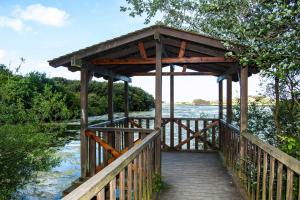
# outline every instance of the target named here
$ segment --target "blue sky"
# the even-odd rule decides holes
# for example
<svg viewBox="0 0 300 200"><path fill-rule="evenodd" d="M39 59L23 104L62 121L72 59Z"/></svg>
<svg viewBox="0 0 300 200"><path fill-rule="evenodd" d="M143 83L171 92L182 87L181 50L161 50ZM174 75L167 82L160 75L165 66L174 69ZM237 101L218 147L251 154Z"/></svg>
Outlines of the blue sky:
<svg viewBox="0 0 300 200"><path fill-rule="evenodd" d="M126 5L124 0L111 0L107 1L101 0L47 0L43 1L31 0L0 0L0 62L8 66L13 70L20 64L20 57L24 57L26 60L22 66L19 73L25 74L31 71L37 71L46 73L49 77L60 76L72 79L79 79L79 73L72 73L63 68L59 68L55 69L48 66L47 61L53 58L90 45L145 27L143 18L130 18L127 13L120 12L120 5ZM217 88L216 77L202 77L175 77L175 101L191 101L196 98L201 98L211 100L217 99ZM139 86L154 95L154 77L135 77L133 81L132 85ZM249 84L249 95L255 95L259 84L258 76L250 77ZM169 78L163 77L163 100L168 102L169 86ZM234 96L238 96L238 84L233 85Z"/></svg>

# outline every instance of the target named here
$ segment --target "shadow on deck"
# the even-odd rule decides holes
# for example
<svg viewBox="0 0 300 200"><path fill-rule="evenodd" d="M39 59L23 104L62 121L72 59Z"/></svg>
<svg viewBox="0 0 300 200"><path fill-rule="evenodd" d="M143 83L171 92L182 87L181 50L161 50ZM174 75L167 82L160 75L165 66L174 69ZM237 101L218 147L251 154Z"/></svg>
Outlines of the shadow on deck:
<svg viewBox="0 0 300 200"><path fill-rule="evenodd" d="M160 200L178 200L176 199L194 200L203 199L207 200L216 199L221 199L225 200L230 199L234 200L243 199L233 182L233 180L224 166L218 153L195 153L173 152L162 152L162 173L164 181L168 184L168 188L161 193L159 197Z"/></svg>

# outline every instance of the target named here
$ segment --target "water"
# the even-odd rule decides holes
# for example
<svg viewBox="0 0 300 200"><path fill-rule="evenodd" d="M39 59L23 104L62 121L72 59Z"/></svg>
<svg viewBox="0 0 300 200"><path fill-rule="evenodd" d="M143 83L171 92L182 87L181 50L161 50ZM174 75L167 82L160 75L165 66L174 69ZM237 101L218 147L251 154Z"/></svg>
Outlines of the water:
<svg viewBox="0 0 300 200"><path fill-rule="evenodd" d="M22 194L20 198L26 200L39 200L60 199L62 196L62 191L71 185L72 182L77 179L80 175L80 149L79 132L75 133L69 133L74 135L66 136L71 138L69 142L64 146L58 149L57 154L61 159L60 165L54 168L48 172L40 172L38 175L37 183L32 184L28 184L21 192ZM218 106L196 106L180 105L175 107L174 111L175 117L185 117L190 118L197 117L218 118ZM131 116L154 117L154 110L145 112L134 112L129 115ZM169 117L169 106L164 104L163 109L163 117ZM103 120L108 119L106 115L102 116L94 117L89 118L89 120ZM115 117L120 117L123 115L119 113Z"/></svg>

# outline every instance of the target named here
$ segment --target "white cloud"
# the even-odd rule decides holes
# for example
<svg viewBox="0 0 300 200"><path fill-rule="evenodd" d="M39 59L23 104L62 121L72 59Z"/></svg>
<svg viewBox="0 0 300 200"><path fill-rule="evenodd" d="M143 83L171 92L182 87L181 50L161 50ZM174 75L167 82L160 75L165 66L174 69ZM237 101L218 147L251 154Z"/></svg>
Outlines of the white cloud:
<svg viewBox="0 0 300 200"><path fill-rule="evenodd" d="M0 49L0 61L3 61L3 59L5 55L5 51L2 49Z"/></svg>
<svg viewBox="0 0 300 200"><path fill-rule="evenodd" d="M0 16L0 28L10 28L17 31L20 31L24 29L24 25L22 21L19 19L15 18L11 18L3 16Z"/></svg>
<svg viewBox="0 0 300 200"><path fill-rule="evenodd" d="M14 12L17 17L23 20L32 21L40 23L40 24L52 26L56 27L60 27L64 25L67 21L69 17L69 16L66 11L53 7L46 7L40 4L33 4L28 6L24 9L17 7Z"/></svg>

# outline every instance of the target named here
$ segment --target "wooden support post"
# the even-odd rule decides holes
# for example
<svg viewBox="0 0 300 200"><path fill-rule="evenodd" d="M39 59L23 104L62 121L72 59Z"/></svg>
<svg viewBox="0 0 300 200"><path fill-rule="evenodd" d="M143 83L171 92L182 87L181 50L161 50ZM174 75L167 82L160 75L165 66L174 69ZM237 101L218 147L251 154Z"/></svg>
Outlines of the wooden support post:
<svg viewBox="0 0 300 200"><path fill-rule="evenodd" d="M110 121L110 125L111 127L115 125L113 123L114 119L114 114L113 97L113 77L109 77L108 80L108 121ZM110 146L115 147L115 140L114 133L108 133L108 142Z"/></svg>
<svg viewBox="0 0 300 200"><path fill-rule="evenodd" d="M226 111L227 112L226 115L227 117L226 118L228 123L231 124L232 122L232 77L230 76L228 76L227 81L227 96Z"/></svg>
<svg viewBox="0 0 300 200"><path fill-rule="evenodd" d="M242 134L245 130L246 131L248 124L248 67L243 67L245 68L241 68L241 76L240 85L240 108L241 112L240 121L240 130Z"/></svg>
<svg viewBox="0 0 300 200"><path fill-rule="evenodd" d="M124 82L124 117L127 117L128 119L129 113L129 87L128 82Z"/></svg>
<svg viewBox="0 0 300 200"><path fill-rule="evenodd" d="M159 128L161 127L162 119L162 72L161 53L161 43L158 41L156 41L156 69L155 86L156 90L155 91L155 128Z"/></svg>
<svg viewBox="0 0 300 200"><path fill-rule="evenodd" d="M81 160L81 177L83 178L87 176L88 170L88 162L87 164L88 158L88 139L85 134L85 131L88 125L88 111L87 113L88 105L88 84L89 74L87 69L82 67L81 71L80 90L80 95L81 115L80 122L81 126L80 131L81 131L80 140L80 144L81 150L80 154Z"/></svg>
<svg viewBox="0 0 300 200"><path fill-rule="evenodd" d="M170 78L170 147L173 148L174 148L174 75L171 75ZM170 71L171 73L174 72L174 66L170 66Z"/></svg>
<svg viewBox="0 0 300 200"><path fill-rule="evenodd" d="M159 34L155 34L156 42L156 69L155 88L156 88L155 95L155 128L161 128L162 120L162 61L161 63L162 49L161 43L159 40ZM161 145L161 138L158 138L156 144L156 151L155 162L156 164L155 169L156 173L162 174L161 173L161 149L160 151Z"/></svg>
<svg viewBox="0 0 300 200"><path fill-rule="evenodd" d="M219 83L219 119L223 119L223 83L221 80Z"/></svg>
<svg viewBox="0 0 300 200"><path fill-rule="evenodd" d="M129 87L128 82L125 81L124 84L124 117L126 117L125 126L125 128L128 128L129 123L128 119L129 115ZM129 146L129 142L131 136L132 138L132 134L130 133L125 133L125 147L128 147Z"/></svg>
<svg viewBox="0 0 300 200"><path fill-rule="evenodd" d="M223 117L223 82L221 81L219 81L219 119L221 120ZM221 128L221 124L223 123L219 123L219 147L221 151L223 148L223 144L222 144L224 136L223 131Z"/></svg>
<svg viewBox="0 0 300 200"><path fill-rule="evenodd" d="M244 147L245 147L244 143L245 143L243 135L246 130L247 130L248 122L248 67L243 67L245 68L241 68L240 77L240 122L240 166L240 177L242 178L241 176L244 170L243 168L244 164L244 155L245 151Z"/></svg>

